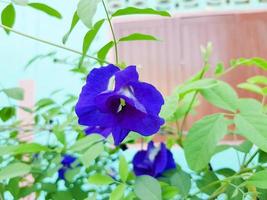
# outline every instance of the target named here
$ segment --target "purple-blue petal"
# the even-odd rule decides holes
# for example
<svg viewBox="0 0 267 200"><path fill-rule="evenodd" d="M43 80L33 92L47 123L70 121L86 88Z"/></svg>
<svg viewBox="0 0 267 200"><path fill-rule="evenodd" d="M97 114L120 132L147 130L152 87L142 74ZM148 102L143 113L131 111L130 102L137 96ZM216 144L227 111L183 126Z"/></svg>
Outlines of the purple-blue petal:
<svg viewBox="0 0 267 200"><path fill-rule="evenodd" d="M102 127L98 126L93 126L95 127L87 127L85 130L85 132L87 135L97 133L101 135L106 138L109 136L112 130L111 128Z"/></svg>
<svg viewBox="0 0 267 200"><path fill-rule="evenodd" d="M118 71L119 71L119 68L113 65L109 65L106 67L102 67L93 69L89 74L87 77L86 84L84 85L80 94L79 99L76 105L75 110L78 116L79 116L84 112L83 110L90 106L94 105L94 99L96 95L108 89L108 84L111 77Z"/></svg>
<svg viewBox="0 0 267 200"><path fill-rule="evenodd" d="M78 120L79 124L87 126L103 126L108 127L106 126L111 126L111 127L115 125L117 120L113 113L104 113L99 110L96 106L89 106L91 107L87 107L80 111L79 118Z"/></svg>
<svg viewBox="0 0 267 200"><path fill-rule="evenodd" d="M172 154L169 149L168 151L167 149L167 163L165 169L165 171L172 169L175 169L176 167L176 165Z"/></svg>
<svg viewBox="0 0 267 200"><path fill-rule="evenodd" d="M167 151L166 146L162 143L161 142L160 150L156 156L154 162L153 161L153 166L155 173L156 176L160 175L164 172L167 162Z"/></svg>
<svg viewBox="0 0 267 200"><path fill-rule="evenodd" d="M58 170L58 178L63 180L64 178L65 180L64 174L65 176L66 169L64 168L62 168Z"/></svg>
<svg viewBox="0 0 267 200"><path fill-rule="evenodd" d="M121 127L115 127L112 131L112 135L114 140L114 144L117 146L123 141L128 134L129 134L130 130L119 128Z"/></svg>
<svg viewBox="0 0 267 200"><path fill-rule="evenodd" d="M137 132L142 135L145 136L149 136L153 134L157 133L161 126L162 125L164 124L164 120L160 118L157 116L149 115L138 110L131 106L125 106L125 107L122 112L121 111L118 115L118 123L119 123L121 127Z"/></svg>
<svg viewBox="0 0 267 200"><path fill-rule="evenodd" d="M158 115L164 102L163 96L161 94L155 87L150 84L142 82L133 82L135 83L131 83L131 85L134 91L134 95L137 99L146 109L147 113L154 115Z"/></svg>
<svg viewBox="0 0 267 200"><path fill-rule="evenodd" d="M143 150L136 153L133 159L133 169L136 176L147 175L153 176L154 174L151 164L147 158L146 160L147 155L147 151L146 151Z"/></svg>
<svg viewBox="0 0 267 200"><path fill-rule="evenodd" d="M128 86L129 83L132 82L137 82L139 78L139 76L136 70L136 66L128 66L127 68L121 71L116 73L115 76L115 89L118 90L123 87Z"/></svg>

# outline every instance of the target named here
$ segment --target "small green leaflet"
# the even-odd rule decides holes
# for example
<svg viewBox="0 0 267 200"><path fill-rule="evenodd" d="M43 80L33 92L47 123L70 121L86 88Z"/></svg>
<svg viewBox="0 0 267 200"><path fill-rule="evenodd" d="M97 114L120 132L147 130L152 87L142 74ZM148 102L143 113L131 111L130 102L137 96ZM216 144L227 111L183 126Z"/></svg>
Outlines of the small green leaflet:
<svg viewBox="0 0 267 200"><path fill-rule="evenodd" d="M14 163L7 166L2 169L1 168L0 175L0 181L1 181L12 178L17 177L23 176L29 173L31 169L31 166L23 163Z"/></svg>
<svg viewBox="0 0 267 200"><path fill-rule="evenodd" d="M97 10L98 5L100 2L100 0L80 0L77 7L77 14L83 23L90 29L91 29L92 24L92 20Z"/></svg>
<svg viewBox="0 0 267 200"><path fill-rule="evenodd" d="M245 137L262 150L266 152L267 152L267 131L266 133L267 127L267 115L260 113L241 113L237 115L236 114L234 121L237 129L236 132L241 135Z"/></svg>
<svg viewBox="0 0 267 200"><path fill-rule="evenodd" d="M247 82L254 84L259 84L266 85L267 87L267 77L265 76L257 75L259 76L255 76L248 79Z"/></svg>
<svg viewBox="0 0 267 200"><path fill-rule="evenodd" d="M56 10L53 8L45 4L41 3L30 3L27 5L35 9L43 12L53 17L60 19L62 18L61 14Z"/></svg>
<svg viewBox="0 0 267 200"><path fill-rule="evenodd" d="M237 87L245 90L250 91L257 94L264 95L262 88L255 84L251 83L242 83L237 86Z"/></svg>
<svg viewBox="0 0 267 200"><path fill-rule="evenodd" d="M106 175L99 174L95 174L91 176L90 176L88 180L89 183L96 185L108 185L114 182L114 181L110 176Z"/></svg>
<svg viewBox="0 0 267 200"><path fill-rule="evenodd" d="M257 172L250 177L247 181L247 184L250 185L256 186L257 188L266 189L267 189L267 170L263 170L258 172Z"/></svg>
<svg viewBox="0 0 267 200"><path fill-rule="evenodd" d="M1 20L2 24L8 27L12 28L14 26L16 15L15 9L12 3L11 3L7 5L3 10L1 14ZM7 29L3 29L5 30L8 35L10 31Z"/></svg>
<svg viewBox="0 0 267 200"><path fill-rule="evenodd" d="M7 121L12 118L12 117L16 115L16 109L13 107L5 107L1 109L0 112L0 117L3 122Z"/></svg>
<svg viewBox="0 0 267 200"><path fill-rule="evenodd" d="M103 18L102 20L101 20L97 22L96 23L92 29L87 32L84 38L83 43L83 54L85 55L87 52L92 43L98 32L102 26L105 21Z"/></svg>
<svg viewBox="0 0 267 200"><path fill-rule="evenodd" d="M22 144L15 146L1 146L0 149L0 156L7 155L14 155L30 153L38 153L44 151L49 151L51 150L47 147L36 143L30 143L28 144Z"/></svg>
<svg viewBox="0 0 267 200"><path fill-rule="evenodd" d="M207 166L211 158L216 151L216 147L218 142L227 134L227 120L225 119L223 114L215 114L213 115L207 116L203 118L195 123L193 125L189 131L184 143L185 156L188 164L191 169L197 171L201 170Z"/></svg>
<svg viewBox="0 0 267 200"><path fill-rule="evenodd" d="M63 36L62 43L65 44L66 44L67 40L68 40L69 36L74 28L77 24L79 20L79 17L76 10L75 13L74 12L72 20L71 25L67 33Z"/></svg>
<svg viewBox="0 0 267 200"><path fill-rule="evenodd" d="M143 176L138 176L136 179L134 186L134 191L137 197L141 200L162 200L162 193L160 185L158 181L154 178L150 176L145 175Z"/></svg>
<svg viewBox="0 0 267 200"><path fill-rule="evenodd" d="M214 105L220 108L233 112L235 112L238 106L238 97L234 89L228 84L222 81L219 81L217 85L211 88L206 89L201 91L202 96L209 102Z"/></svg>
<svg viewBox="0 0 267 200"><path fill-rule="evenodd" d="M126 8L117 10L112 16L114 17L118 16L129 15L137 14L154 15L158 15L166 17L170 17L171 16L168 12L164 11L160 11L149 8L143 8L145 9L132 7L128 7Z"/></svg>
<svg viewBox="0 0 267 200"><path fill-rule="evenodd" d="M15 88L11 88L3 89L2 92L3 92L9 97L16 100L23 100L24 98L24 93L23 89L18 87L13 87Z"/></svg>
<svg viewBox="0 0 267 200"><path fill-rule="evenodd" d="M17 5L23 6L27 6L28 2L28 0L12 0L12 2L13 2Z"/></svg>
<svg viewBox="0 0 267 200"><path fill-rule="evenodd" d="M123 182L126 182L128 177L129 172L128 165L128 164L124 156L120 156L119 163L119 171L120 177Z"/></svg>
<svg viewBox="0 0 267 200"><path fill-rule="evenodd" d="M119 39L119 42L134 41L139 41L143 40L150 41L159 41L159 39L158 39L154 36L146 34L138 33L135 33L131 34L127 36L123 37Z"/></svg>
<svg viewBox="0 0 267 200"><path fill-rule="evenodd" d="M70 150L76 152L82 152L87 149L96 142L97 142L103 138L99 135L97 134L93 134L88 136L87 136L76 141L73 146L70 147Z"/></svg>
<svg viewBox="0 0 267 200"><path fill-rule="evenodd" d="M89 167L92 163L92 161L94 161L104 150L103 143L101 142L96 144L95 144L88 148L89 149L85 151L80 158L80 159L85 167Z"/></svg>
<svg viewBox="0 0 267 200"><path fill-rule="evenodd" d="M112 41L111 41L105 45L98 51L97 55L99 60L101 60L100 64L102 65L104 63L104 59L105 60L108 53L113 46L114 46L114 42Z"/></svg>
<svg viewBox="0 0 267 200"><path fill-rule="evenodd" d="M125 189L126 189L126 186L123 184L118 185L115 189L114 189L110 195L110 196L109 200L121 200L123 198Z"/></svg>
<svg viewBox="0 0 267 200"><path fill-rule="evenodd" d="M267 70L267 60L263 59L264 58L255 57L254 58L244 59L246 58L241 58L237 60L232 61L232 67L245 66L255 66L261 69L266 70Z"/></svg>

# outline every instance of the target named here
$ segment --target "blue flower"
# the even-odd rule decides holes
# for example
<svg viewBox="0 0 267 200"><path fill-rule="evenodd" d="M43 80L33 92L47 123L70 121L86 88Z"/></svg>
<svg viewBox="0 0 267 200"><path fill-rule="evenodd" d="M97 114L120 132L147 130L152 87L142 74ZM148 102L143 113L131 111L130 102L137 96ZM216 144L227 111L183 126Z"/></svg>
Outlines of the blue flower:
<svg viewBox="0 0 267 200"><path fill-rule="evenodd" d="M65 179L65 173L67 170L72 168L72 164L76 161L76 158L70 155L64 155L62 160L61 162L62 166L58 171L58 175L59 179Z"/></svg>
<svg viewBox="0 0 267 200"><path fill-rule="evenodd" d="M146 151L142 150L136 153L133 159L134 172L136 176L147 175L154 176L152 177L157 177L161 176L164 172L168 171L168 170L176 168L175 161L174 161L172 153L166 148L165 144L161 143L159 147L155 147L153 142L150 142Z"/></svg>
<svg viewBox="0 0 267 200"><path fill-rule="evenodd" d="M77 104L75 108L76 113L79 119L79 124L87 127L85 130L86 134L97 133L107 138L111 133L114 139L115 145L119 145L124 139L130 131L134 131L144 136L149 136L158 132L159 128L165 122L158 115L164 102L163 97L157 89L148 83L140 82L138 73L135 66L130 66L123 70L113 65L107 65L109 66L93 69L87 78L85 86L83 87Z"/></svg>

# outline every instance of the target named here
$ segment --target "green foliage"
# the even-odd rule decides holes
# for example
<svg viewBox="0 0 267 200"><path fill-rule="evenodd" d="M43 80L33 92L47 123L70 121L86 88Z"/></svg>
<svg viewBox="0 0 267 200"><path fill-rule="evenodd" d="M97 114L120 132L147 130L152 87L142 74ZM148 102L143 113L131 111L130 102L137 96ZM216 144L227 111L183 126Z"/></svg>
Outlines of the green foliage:
<svg viewBox="0 0 267 200"><path fill-rule="evenodd" d="M30 3L27 5L35 9L45 13L49 15L50 16L60 19L62 18L62 16L58 11L51 7L45 4L41 3Z"/></svg>
<svg viewBox="0 0 267 200"><path fill-rule="evenodd" d="M3 122L7 121L13 117L14 115L15 117L16 111L14 107L5 107L1 109L0 112L0 117Z"/></svg>
<svg viewBox="0 0 267 200"><path fill-rule="evenodd" d="M267 127L267 117L265 114L259 113L252 113L246 114L248 113L243 114L241 113L235 116L235 124L237 128L237 133L242 135L252 142L252 143L256 145L262 150L266 152L267 152L267 137L266 133Z"/></svg>
<svg viewBox="0 0 267 200"><path fill-rule="evenodd" d="M218 83L218 85L209 89L202 90L201 93L206 100L217 107L233 112L235 112L237 108L238 104L238 97L236 93L232 88L231 86L226 83L221 81L221 82Z"/></svg>
<svg viewBox="0 0 267 200"><path fill-rule="evenodd" d="M77 100L77 94L71 94L64 96L63 101L57 101L54 95L61 95L62 91L57 90L49 96L38 100L33 109L17 105L16 100L24 100L24 91L19 87L1 88L0 92L7 100L6 104L1 102L0 115L1 122L0 127L0 199L4 199L4 193L8 192L16 199L20 199L34 193L37 199L41 194L45 194L45 199L79 199L142 200L165 200L188 199L192 200L228 198L233 200L246 199L256 199L265 200L267 192L267 174L266 170L267 154L267 108L266 104L267 86L267 77L261 74L248 78L245 82L235 86L221 80L224 75L241 66L253 66L263 70L267 70L267 61L262 58L241 58L232 61L227 69L222 62L214 66L208 62L212 55L212 44L210 43L201 49L204 65L201 71L195 74L184 83L177 86L171 96L166 97L160 115L166 122L161 131L168 148L180 146L179 151L185 155L187 167L182 169L178 164L176 169L168 171L157 178L146 175L142 176L134 176L132 163L127 153L123 153L120 149L132 148L129 144L136 143L140 137L133 134L124 140L124 144L119 147L112 146L110 139L94 134L88 136L84 134L84 128L78 125L74 107ZM97 39L97 34L102 30L106 21L111 27L111 31L115 34L112 25L112 19L119 16L134 15L153 15L169 17L169 13L148 8L139 8L129 7L117 10L114 14L105 9L106 15L98 19L95 14L100 4L100 0L80 0L67 30L61 41L64 45L80 20L88 29L82 41L83 46L81 54L82 58L72 60L59 58L55 51L35 56L27 63L26 68L39 59L45 58L53 60L53 62L71 66L71 72L84 76L94 67L107 63L106 58L109 52L116 49L120 42L143 41L160 41L156 36L140 33L131 33L120 38L115 37L94 53L97 57L91 56L92 45ZM60 19L62 15L55 9L41 2L30 3L26 0L14 0L5 6L1 14L1 21L4 26L12 28L16 20L16 10L22 6L28 6L45 13L52 17ZM226 160L222 169L213 168L213 158L226 150L234 151L239 159L238 168L232 168ZM202 97L218 109L217 113L202 117L192 124L188 116L198 112L198 108L202 106ZM65 180L59 180L58 171L63 168L62 157L67 154L71 155L77 158L71 165L64 175ZM244 136L245 140L239 144L218 144L226 134L236 134ZM235 90L236 86L240 88L260 95L263 99L239 98ZM27 124L17 119L16 114L19 109L34 116L34 122ZM28 141L29 133L34 133L41 141ZM117 65L122 68L135 63L125 63L118 59ZM33 183L22 184L28 175L32 176ZM149 141L152 137L144 137L142 143ZM93 58L97 61L87 60L87 57ZM178 157L178 163L184 158ZM56 47L68 49L55 44ZM36 38L31 36L27 38Z"/></svg>
<svg viewBox="0 0 267 200"><path fill-rule="evenodd" d="M215 152L217 143L223 138L223 136L227 134L227 122L222 114L216 114L205 117L199 121L195 123L189 131L188 135L184 143L185 157L186 155L187 162L191 169L198 171L201 170L207 166L211 158Z"/></svg>
<svg viewBox="0 0 267 200"><path fill-rule="evenodd" d="M257 172L250 177L246 182L248 185L252 185L258 187L256 188L267 189L267 181L266 183L267 176L267 170L264 170Z"/></svg>
<svg viewBox="0 0 267 200"><path fill-rule="evenodd" d="M21 176L26 175L30 172L31 168L31 166L23 163L14 163L9 165L0 171L0 181L12 178Z"/></svg>
<svg viewBox="0 0 267 200"><path fill-rule="evenodd" d="M116 188L115 188L111 194L109 199L112 200L121 200L123 198L125 189L126 189L126 186L123 184L118 185Z"/></svg>
<svg viewBox="0 0 267 200"><path fill-rule="evenodd" d="M138 33L134 33L132 34L131 34L127 36L123 37L119 39L119 42L133 41L148 40L156 41L160 40L155 37L151 35Z"/></svg>
<svg viewBox="0 0 267 200"><path fill-rule="evenodd" d="M6 6L2 12L1 16L1 20L2 24L8 27L12 28L15 22L15 15L16 17L15 9L12 3L10 3L10 4ZM5 28L6 33L8 33L9 35L10 30L6 29Z"/></svg>
<svg viewBox="0 0 267 200"><path fill-rule="evenodd" d="M129 174L128 164L125 158L123 157L125 156L120 156L119 163L119 171L120 177L123 182L126 182Z"/></svg>
<svg viewBox="0 0 267 200"><path fill-rule="evenodd" d="M89 183L96 185L108 185L114 183L114 181L110 176L106 175L99 174L95 174L95 175L90 176L88 180Z"/></svg>
<svg viewBox="0 0 267 200"><path fill-rule="evenodd" d="M77 14L83 23L90 29L91 29L92 24L92 20L96 12L98 4L100 3L100 0L96 0L92 1L88 0L80 0L77 7Z"/></svg>
<svg viewBox="0 0 267 200"><path fill-rule="evenodd" d="M3 92L9 97L16 100L23 100L24 96L24 92L22 88L21 88L15 87L17 88L13 88L3 89L2 92Z"/></svg>
<svg viewBox="0 0 267 200"><path fill-rule="evenodd" d="M77 24L79 20L79 17L76 10L73 15L73 16L72 20L71 25L67 33L63 36L62 41L63 44L67 44L66 43L71 33Z"/></svg>
<svg viewBox="0 0 267 200"><path fill-rule="evenodd" d="M170 14L168 12L164 11L159 11L149 8L142 9L133 7L129 7L122 9L118 10L114 13L113 14L112 16L114 17L126 15L140 14L145 15L158 15L166 17L170 17Z"/></svg>
<svg viewBox="0 0 267 200"><path fill-rule="evenodd" d="M150 176L148 176L144 175L146 176L141 176L137 177L135 183L134 187L134 191L137 197L141 200L148 200L146 199L155 200L160 200L162 199L161 188L159 183L157 180Z"/></svg>

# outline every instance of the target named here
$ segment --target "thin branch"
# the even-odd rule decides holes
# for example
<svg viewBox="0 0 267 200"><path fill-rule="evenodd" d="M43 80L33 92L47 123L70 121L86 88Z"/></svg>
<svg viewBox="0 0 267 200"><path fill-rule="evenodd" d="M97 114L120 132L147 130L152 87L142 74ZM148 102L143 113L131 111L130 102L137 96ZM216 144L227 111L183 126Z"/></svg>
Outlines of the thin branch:
<svg viewBox="0 0 267 200"><path fill-rule="evenodd" d="M0 24L0 28L1 27L14 33L33 40L46 44L52 46L69 51L83 56L84 54L82 52L66 47L62 45L56 44L52 42L41 39L27 34L21 32L9 27L2 24ZM108 61L102 60L95 57L88 55L84 55L87 57L93 59L97 61L106 63L107 64L111 64Z"/></svg>

